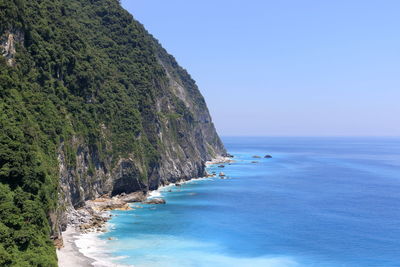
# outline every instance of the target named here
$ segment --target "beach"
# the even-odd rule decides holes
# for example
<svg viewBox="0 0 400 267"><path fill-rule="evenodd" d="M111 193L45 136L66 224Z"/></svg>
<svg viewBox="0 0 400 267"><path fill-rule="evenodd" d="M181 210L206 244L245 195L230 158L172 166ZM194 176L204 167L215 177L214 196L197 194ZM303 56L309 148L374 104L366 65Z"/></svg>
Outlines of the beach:
<svg viewBox="0 0 400 267"><path fill-rule="evenodd" d="M86 267L93 266L94 260L87 257L80 252L75 242L81 234L74 229L73 227L69 226L66 231L63 232L63 237L64 247L57 249L57 254L59 267L66 267L75 266Z"/></svg>

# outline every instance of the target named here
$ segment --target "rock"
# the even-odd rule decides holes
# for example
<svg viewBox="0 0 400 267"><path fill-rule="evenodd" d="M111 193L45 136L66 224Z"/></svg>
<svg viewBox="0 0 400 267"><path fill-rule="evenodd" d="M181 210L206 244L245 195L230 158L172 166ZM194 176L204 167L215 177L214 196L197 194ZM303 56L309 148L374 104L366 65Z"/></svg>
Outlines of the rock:
<svg viewBox="0 0 400 267"><path fill-rule="evenodd" d="M254 155L253 158L262 158L260 156L256 155Z"/></svg>
<svg viewBox="0 0 400 267"><path fill-rule="evenodd" d="M152 199L148 199L142 203L146 204L166 204L166 201L164 199L160 198L150 198Z"/></svg>
<svg viewBox="0 0 400 267"><path fill-rule="evenodd" d="M222 172L220 172L219 175L221 177L225 177L225 174Z"/></svg>
<svg viewBox="0 0 400 267"><path fill-rule="evenodd" d="M119 210L123 211L132 210L132 208L126 203L125 205L121 207L115 208L115 210Z"/></svg>
<svg viewBox="0 0 400 267"><path fill-rule="evenodd" d="M217 166L220 168L224 168L226 166L222 165Z"/></svg>
<svg viewBox="0 0 400 267"><path fill-rule="evenodd" d="M259 163L257 161L253 161L250 163Z"/></svg>
<svg viewBox="0 0 400 267"><path fill-rule="evenodd" d="M127 210L130 208L129 207L126 202L122 200L115 197L116 198L98 198L94 200L92 200L86 201L86 206L88 209L92 209L93 211L98 212L107 211L117 209Z"/></svg>
<svg viewBox="0 0 400 267"><path fill-rule="evenodd" d="M139 192L135 192L128 194L121 194L119 197L119 199L123 201L128 203L135 202L141 202L145 200L146 198L146 193L141 191L137 191Z"/></svg>
<svg viewBox="0 0 400 267"><path fill-rule="evenodd" d="M58 249L60 249L64 247L63 239L61 238L55 238L57 239L53 240L54 246Z"/></svg>
<svg viewBox="0 0 400 267"><path fill-rule="evenodd" d="M180 187L182 185L179 183L175 183L175 187L176 186Z"/></svg>
<svg viewBox="0 0 400 267"><path fill-rule="evenodd" d="M270 155L265 155L264 158L272 158L272 156Z"/></svg>

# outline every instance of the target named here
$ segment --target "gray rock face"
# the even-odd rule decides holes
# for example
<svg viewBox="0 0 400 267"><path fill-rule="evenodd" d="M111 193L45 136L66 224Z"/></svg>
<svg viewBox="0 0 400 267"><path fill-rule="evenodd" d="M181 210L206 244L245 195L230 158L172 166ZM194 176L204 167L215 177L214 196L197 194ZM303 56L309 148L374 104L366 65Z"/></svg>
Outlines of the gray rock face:
<svg viewBox="0 0 400 267"><path fill-rule="evenodd" d="M9 66L15 66L15 62L16 48L17 44L22 45L24 41L24 36L22 32L15 30L10 30L5 32L1 37L0 35L0 54L7 59L6 60L6 61Z"/></svg>

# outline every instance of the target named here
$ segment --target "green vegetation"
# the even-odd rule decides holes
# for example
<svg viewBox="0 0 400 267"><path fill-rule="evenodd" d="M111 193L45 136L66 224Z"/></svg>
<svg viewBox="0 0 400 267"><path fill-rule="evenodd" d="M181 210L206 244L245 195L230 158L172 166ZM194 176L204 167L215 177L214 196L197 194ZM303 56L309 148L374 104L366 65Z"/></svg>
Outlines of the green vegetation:
<svg viewBox="0 0 400 267"><path fill-rule="evenodd" d="M76 148L72 137L77 137L89 144L89 149L98 151L101 157L112 157L115 163L118 158L133 153L135 158L140 159L144 171L148 172L159 161L158 119L161 115L154 110L156 97L166 93L162 90L168 83L164 70L157 61L156 55L163 58L178 70L174 72L185 84L197 102L205 103L189 76L128 13L121 8L118 0L0 0L0 35L4 36L8 31L23 36L25 41L17 44L16 65L12 67L8 66L4 58L0 56L0 266L57 266L55 251L50 237L53 233L48 217L57 210L58 170L57 152L62 148L70 166L76 164ZM193 115L178 98L169 95L176 108L173 113L162 115L173 121L183 117L187 120L193 120ZM105 133L112 146L107 146L103 137L102 126L106 129ZM92 176L95 167L90 163L88 174ZM143 180L149 173L142 173Z"/></svg>

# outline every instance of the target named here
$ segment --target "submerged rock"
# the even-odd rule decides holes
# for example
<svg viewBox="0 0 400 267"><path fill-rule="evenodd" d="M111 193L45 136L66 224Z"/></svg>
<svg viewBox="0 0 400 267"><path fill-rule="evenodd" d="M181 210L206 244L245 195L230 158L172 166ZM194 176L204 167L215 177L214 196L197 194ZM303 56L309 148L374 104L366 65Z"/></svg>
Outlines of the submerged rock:
<svg viewBox="0 0 400 267"><path fill-rule="evenodd" d="M270 155L265 155L264 158L272 158L272 156Z"/></svg>
<svg viewBox="0 0 400 267"><path fill-rule="evenodd" d="M221 177L225 177L225 174L222 172L220 172L219 175Z"/></svg>
<svg viewBox="0 0 400 267"><path fill-rule="evenodd" d="M260 156L256 155L254 155L253 158L262 158Z"/></svg>
<svg viewBox="0 0 400 267"><path fill-rule="evenodd" d="M226 166L222 165L217 166L220 168L224 168Z"/></svg>

